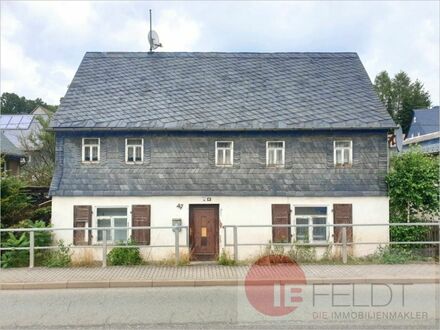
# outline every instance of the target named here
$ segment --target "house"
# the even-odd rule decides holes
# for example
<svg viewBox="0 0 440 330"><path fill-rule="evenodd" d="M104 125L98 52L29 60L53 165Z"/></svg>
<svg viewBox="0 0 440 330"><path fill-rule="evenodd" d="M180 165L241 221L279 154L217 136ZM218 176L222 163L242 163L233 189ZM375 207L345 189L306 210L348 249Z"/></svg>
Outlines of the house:
<svg viewBox="0 0 440 330"><path fill-rule="evenodd" d="M429 109L415 109L413 115L409 131L403 143L403 150L407 150L412 146L416 145L420 146L423 151L430 154L438 155L440 150L440 106L436 106Z"/></svg>
<svg viewBox="0 0 440 330"><path fill-rule="evenodd" d="M10 175L18 176L20 173L20 169L24 161L25 155L23 151L19 149L0 131L0 149L2 160L2 172L6 172Z"/></svg>
<svg viewBox="0 0 440 330"><path fill-rule="evenodd" d="M29 114L16 114L18 115L4 114L0 115L0 129L2 133L13 145L24 153L28 161L31 161L32 156L35 152L39 152L33 147L29 146L26 142L31 135L36 134L42 129L42 127L38 118L40 117L47 121L50 117L50 112L42 106L38 106Z"/></svg>
<svg viewBox="0 0 440 330"><path fill-rule="evenodd" d="M377 96L357 53L138 53L116 52L112 53L86 53L53 119L52 126L56 134L56 168L50 191L52 197L52 222L54 227L167 226L180 223L189 227L192 259L214 260L225 245L224 225L264 225L294 223L311 226L294 229L264 227L239 229L239 243L292 242L306 240L324 248L329 242L340 240L340 229L310 225L341 223L388 223L389 202L385 180L388 165L387 131L395 125ZM112 230L107 234L110 244L130 238L148 245L173 245L174 237L170 229L158 230ZM388 241L388 228L382 227L358 227L348 231L348 237L356 242ZM100 245L103 233L62 231L57 235L68 243ZM355 255L374 252L375 245L357 245L352 248ZM174 249L156 248L148 252L151 258L160 258ZM240 247L240 259L256 254L258 247ZM181 230L180 239L185 243L185 231Z"/></svg>

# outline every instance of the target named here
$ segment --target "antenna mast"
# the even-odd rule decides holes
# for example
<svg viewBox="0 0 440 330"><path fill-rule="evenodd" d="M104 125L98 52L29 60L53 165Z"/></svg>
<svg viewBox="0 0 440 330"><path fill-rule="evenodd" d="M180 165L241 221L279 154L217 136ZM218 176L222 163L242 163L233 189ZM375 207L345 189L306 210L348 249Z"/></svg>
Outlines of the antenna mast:
<svg viewBox="0 0 440 330"><path fill-rule="evenodd" d="M153 50L152 33L152 11L150 8L149 12L150 26L149 38L150 50L151 53Z"/></svg>
<svg viewBox="0 0 440 330"><path fill-rule="evenodd" d="M152 11L150 8L149 12L149 16L150 30L148 34L148 40L150 47L150 53L152 53L154 49L159 48L157 47L162 47L162 45L159 41L159 39L158 34L154 31L152 29Z"/></svg>

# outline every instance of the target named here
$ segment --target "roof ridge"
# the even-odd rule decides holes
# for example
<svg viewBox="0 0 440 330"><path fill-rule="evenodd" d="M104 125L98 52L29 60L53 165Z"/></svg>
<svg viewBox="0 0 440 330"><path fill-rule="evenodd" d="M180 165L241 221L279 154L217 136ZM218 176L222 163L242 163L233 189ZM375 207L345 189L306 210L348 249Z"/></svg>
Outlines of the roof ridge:
<svg viewBox="0 0 440 330"><path fill-rule="evenodd" d="M86 52L85 57L145 57L149 56L162 57L229 57L227 58L236 57L288 57L290 58L295 57L299 58L303 57L316 57L325 58L330 57L357 58L358 54L355 52L116 52Z"/></svg>

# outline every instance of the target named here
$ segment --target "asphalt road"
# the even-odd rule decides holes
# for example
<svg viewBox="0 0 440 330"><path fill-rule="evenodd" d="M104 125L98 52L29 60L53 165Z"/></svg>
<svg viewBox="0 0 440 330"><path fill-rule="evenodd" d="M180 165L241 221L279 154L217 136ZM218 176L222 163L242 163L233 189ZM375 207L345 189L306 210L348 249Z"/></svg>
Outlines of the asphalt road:
<svg viewBox="0 0 440 330"><path fill-rule="evenodd" d="M259 312L250 304L243 287L193 287L102 289L32 290L0 291L0 328L5 329L181 329L311 329L377 329L381 328L392 329L412 328L421 329L439 329L439 284L418 284L405 286L399 285L355 285L340 285L332 287L331 285L309 286L303 288L302 302L298 303L296 310L284 316L268 316Z"/></svg>

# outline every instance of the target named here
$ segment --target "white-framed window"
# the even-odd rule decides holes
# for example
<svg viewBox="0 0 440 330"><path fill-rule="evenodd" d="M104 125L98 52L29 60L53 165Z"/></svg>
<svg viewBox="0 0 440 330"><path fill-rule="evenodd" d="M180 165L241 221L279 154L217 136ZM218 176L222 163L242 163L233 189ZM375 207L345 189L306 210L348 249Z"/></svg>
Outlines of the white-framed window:
<svg viewBox="0 0 440 330"><path fill-rule="evenodd" d="M144 142L143 138L126 138L125 141L125 159L126 163L130 164L134 164L143 163L144 146Z"/></svg>
<svg viewBox="0 0 440 330"><path fill-rule="evenodd" d="M215 144L215 160L216 166L232 166L233 164L233 142L231 141L216 141Z"/></svg>
<svg viewBox="0 0 440 330"><path fill-rule="evenodd" d="M96 212L96 227L128 227L127 207L97 207ZM129 237L129 229L112 229L107 231L106 238L108 243L128 242L127 241ZM96 242L100 244L103 240L103 230L97 230Z"/></svg>
<svg viewBox="0 0 440 330"><path fill-rule="evenodd" d="M323 226L310 226L313 225L323 225L327 224L327 206L296 206L295 209L295 224L300 225L305 225L300 227L295 227L295 241L302 241L312 243L325 243L328 239L328 232L327 227Z"/></svg>
<svg viewBox="0 0 440 330"><path fill-rule="evenodd" d="M267 141L266 144L266 163L267 167L283 167L285 163L285 142L283 141Z"/></svg>
<svg viewBox="0 0 440 330"><path fill-rule="evenodd" d="M82 141L82 162L87 163L98 163L100 158L100 139L98 138L83 138Z"/></svg>
<svg viewBox="0 0 440 330"><path fill-rule="evenodd" d="M348 166L352 165L352 141L350 140L335 140L334 143L334 162L335 166Z"/></svg>

